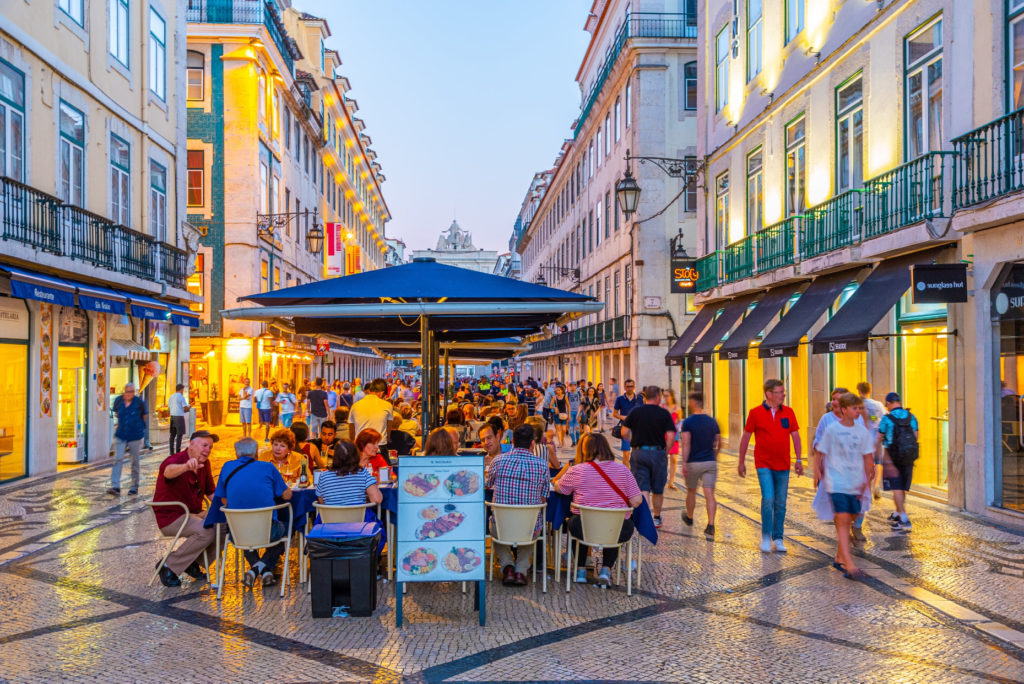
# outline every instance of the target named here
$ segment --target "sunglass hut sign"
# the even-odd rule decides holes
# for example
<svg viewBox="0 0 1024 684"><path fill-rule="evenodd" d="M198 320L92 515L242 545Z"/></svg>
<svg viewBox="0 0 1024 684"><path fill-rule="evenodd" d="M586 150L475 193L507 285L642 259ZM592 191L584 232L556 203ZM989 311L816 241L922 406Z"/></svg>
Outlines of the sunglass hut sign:
<svg viewBox="0 0 1024 684"><path fill-rule="evenodd" d="M963 303L968 301L967 276L967 264L923 264L912 266L912 290L914 303Z"/></svg>

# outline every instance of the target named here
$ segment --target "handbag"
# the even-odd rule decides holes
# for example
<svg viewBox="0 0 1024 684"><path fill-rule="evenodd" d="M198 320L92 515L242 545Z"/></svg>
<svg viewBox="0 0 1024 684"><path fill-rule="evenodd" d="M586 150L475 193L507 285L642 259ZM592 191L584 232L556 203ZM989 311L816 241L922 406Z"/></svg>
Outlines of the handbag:
<svg viewBox="0 0 1024 684"><path fill-rule="evenodd" d="M561 420L568 420L568 414L566 413L558 413L558 419Z"/></svg>
<svg viewBox="0 0 1024 684"><path fill-rule="evenodd" d="M620 420L616 425L612 427L611 432L612 437L616 439L623 439L622 434L622 429L623 425Z"/></svg>

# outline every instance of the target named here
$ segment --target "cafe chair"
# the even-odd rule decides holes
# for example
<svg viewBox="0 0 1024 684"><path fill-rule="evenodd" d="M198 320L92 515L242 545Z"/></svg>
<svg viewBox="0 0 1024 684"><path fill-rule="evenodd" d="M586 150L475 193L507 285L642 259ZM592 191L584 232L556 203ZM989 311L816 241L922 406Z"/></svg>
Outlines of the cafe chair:
<svg viewBox="0 0 1024 684"><path fill-rule="evenodd" d="M148 584L150 587L159 575L159 571L175 548L188 521L189 510L185 503L178 501L157 502L152 500L144 502L155 512L155 508L163 506L176 506L182 509L183 515L181 518L181 523L172 541L157 566L155 571ZM208 559L205 549L203 555L204 566L209 573L209 566Z"/></svg>
<svg viewBox="0 0 1024 684"><path fill-rule="evenodd" d="M541 543L546 551L547 545L544 518L546 504L530 505L512 505L491 503L490 507L494 518L494 534L486 535L491 541L490 549L489 580L493 582L494 558L495 553L494 544L498 543L515 548L521 546L534 546L533 563L533 582L536 583L538 565L542 565L542 591L546 594L546 564L543 558L538 555L537 545ZM539 534L534 535L539 515L542 522Z"/></svg>
<svg viewBox="0 0 1024 684"><path fill-rule="evenodd" d="M632 512L632 508L604 508L576 505L580 512L583 538L578 540L568 531L568 545L567 592L569 592L575 576L580 554L580 545L595 547L599 550L616 547L620 548L620 558L622 545L627 547L627 595L632 596L632 574L629 570L632 566L632 545L630 540L620 543L618 540L625 516ZM621 581L621 569L616 569L616 585ZM573 553L573 541L576 541L576 554Z"/></svg>
<svg viewBox="0 0 1024 684"><path fill-rule="evenodd" d="M286 502L276 506L251 509L230 509L225 507L221 509L226 518L230 534L225 542L224 551L226 555L228 542L235 547L236 555L244 551L264 549L280 544L285 544L284 569L281 579L281 589L280 596L283 597L289 576L289 559L293 526L293 515L290 503ZM273 511L288 509L288 521L285 534L281 539L274 541L270 540ZM218 562L218 573L217 598L220 600L224 581L224 562Z"/></svg>

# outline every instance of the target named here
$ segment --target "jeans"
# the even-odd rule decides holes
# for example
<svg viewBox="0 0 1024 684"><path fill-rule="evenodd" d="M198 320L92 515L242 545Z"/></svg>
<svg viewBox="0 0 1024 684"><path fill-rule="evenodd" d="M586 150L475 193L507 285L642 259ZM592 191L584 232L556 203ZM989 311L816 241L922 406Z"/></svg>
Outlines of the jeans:
<svg viewBox="0 0 1024 684"><path fill-rule="evenodd" d="M578 420L579 410L570 410L570 413L568 426L568 430L572 445L575 446L579 440L580 434L580 425Z"/></svg>
<svg viewBox="0 0 1024 684"><path fill-rule="evenodd" d="M757 468L757 474L761 491L761 498L762 536L770 536L772 540L780 540L785 535L783 531L786 511L786 505L788 492L789 470L773 470L766 468Z"/></svg>
<svg viewBox="0 0 1024 684"><path fill-rule="evenodd" d="M327 416L321 417L311 414L309 419L310 437L312 438L319 435L320 427L327 419Z"/></svg>
<svg viewBox="0 0 1024 684"><path fill-rule="evenodd" d="M143 447L143 438L127 441L115 437L115 456L111 472L111 488L120 489L122 469L126 448L131 456L132 488L138 489L140 482L140 465L141 451Z"/></svg>
<svg viewBox="0 0 1024 684"><path fill-rule="evenodd" d="M290 412L286 413L280 413L279 417L282 427L290 427L293 421L294 416L294 412Z"/></svg>
<svg viewBox="0 0 1024 684"><path fill-rule="evenodd" d="M186 432L186 425L184 416L170 416L170 423L169 453L174 454L179 452Z"/></svg>
<svg viewBox="0 0 1024 684"><path fill-rule="evenodd" d="M275 568L285 549L285 544L279 544L265 549L244 551L244 557L251 567L255 566L257 562L263 561L267 571L274 572ZM270 542L278 541L285 536L286 529L284 524L279 521L273 520L271 526Z"/></svg>

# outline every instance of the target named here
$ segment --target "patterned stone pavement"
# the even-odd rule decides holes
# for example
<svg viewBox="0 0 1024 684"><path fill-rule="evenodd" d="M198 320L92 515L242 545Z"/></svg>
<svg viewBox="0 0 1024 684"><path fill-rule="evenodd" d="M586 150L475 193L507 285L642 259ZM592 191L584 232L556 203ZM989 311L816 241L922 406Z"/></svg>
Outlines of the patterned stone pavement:
<svg viewBox="0 0 1024 684"><path fill-rule="evenodd" d="M104 496L108 468L95 466L0 487L0 681L565 681L937 681L1024 681L1024 530L993 525L944 506L914 498L910 503L914 532L892 534L883 520L892 508L884 498L869 514L861 562L875 579L853 583L831 568L832 528L810 513L810 480L794 478L790 492L788 554L760 554L757 479L737 477L733 459L724 457L719 480L720 504L715 543L703 539L703 501L699 500L696 526L687 528L680 519L683 490L669 492L659 545L645 545L642 588L629 598L623 588L549 586L547 595L534 585L522 589L488 586L488 626L478 627L471 597L454 584L413 585L405 595L406 626L394 627L394 585L381 582L378 609L371 618L311 619L307 593L296 585L297 569L284 599L274 590L244 590L229 562L223 600L207 585L184 579L182 588L146 587L153 564L165 545L145 504L162 451L145 458L142 496L114 499ZM229 452L232 434L226 430L215 454L217 468Z"/></svg>

